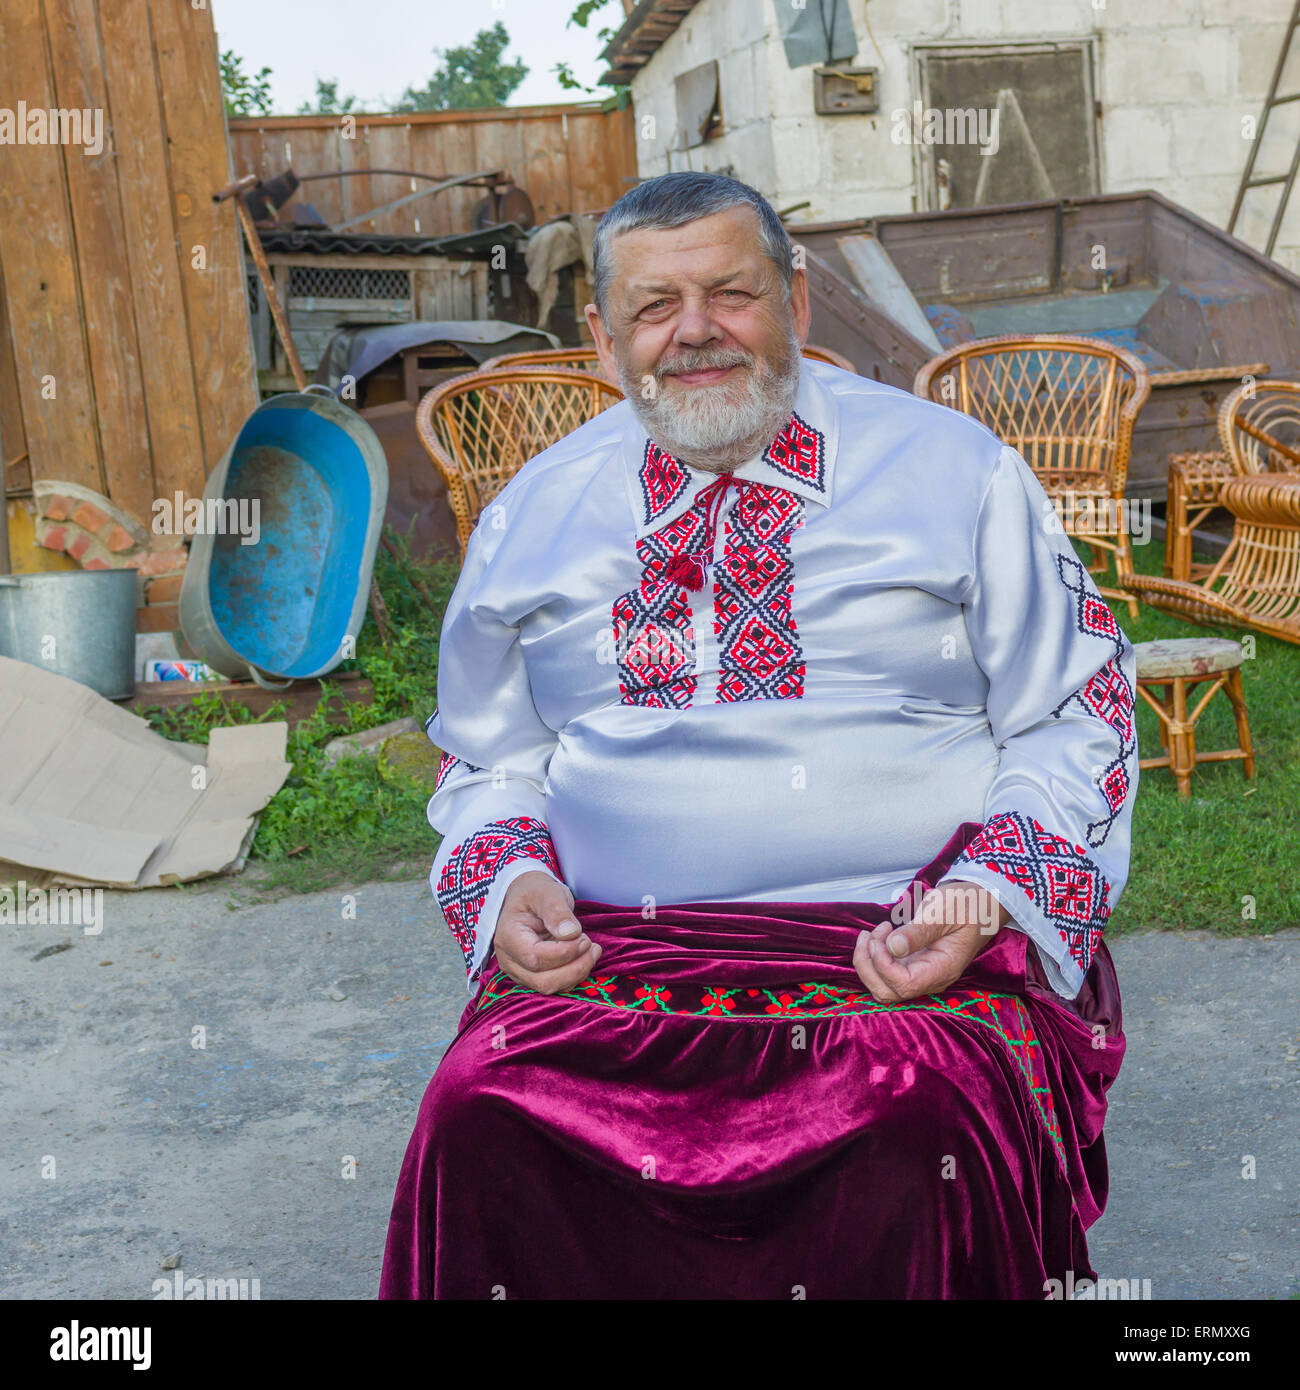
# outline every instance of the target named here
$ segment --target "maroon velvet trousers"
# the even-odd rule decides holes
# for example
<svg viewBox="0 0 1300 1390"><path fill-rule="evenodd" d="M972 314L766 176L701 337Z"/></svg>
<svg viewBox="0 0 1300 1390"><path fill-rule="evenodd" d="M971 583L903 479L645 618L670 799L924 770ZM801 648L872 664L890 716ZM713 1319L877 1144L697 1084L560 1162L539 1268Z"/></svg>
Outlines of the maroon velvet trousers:
<svg viewBox="0 0 1300 1390"><path fill-rule="evenodd" d="M428 1087L400 1172L390 1223L379 1297L404 1298L1046 1298L1046 1280L1093 1277L1084 1234L1106 1203L1105 1095L1124 1055L1119 998L1109 952L1101 945L1077 1000L1065 1002L1051 990L1024 933L1004 927L949 990L899 1005L876 1004L850 963L858 932L888 917L889 904L732 903L661 906L649 921L636 909L579 901L576 915L604 951L593 979L562 995L542 996L490 969ZM966 823L916 879L932 886L980 827Z"/></svg>

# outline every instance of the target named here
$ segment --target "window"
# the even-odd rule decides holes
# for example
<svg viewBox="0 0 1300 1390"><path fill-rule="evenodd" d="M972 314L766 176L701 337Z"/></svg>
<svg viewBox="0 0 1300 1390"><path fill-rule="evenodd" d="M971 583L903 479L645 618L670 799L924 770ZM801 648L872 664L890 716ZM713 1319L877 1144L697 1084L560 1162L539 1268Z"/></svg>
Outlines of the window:
<svg viewBox="0 0 1300 1390"><path fill-rule="evenodd" d="M919 206L928 208L984 206L1024 201L1093 195L1099 192L1092 47L1087 42L917 50L917 90L921 95L905 123L918 156Z"/></svg>

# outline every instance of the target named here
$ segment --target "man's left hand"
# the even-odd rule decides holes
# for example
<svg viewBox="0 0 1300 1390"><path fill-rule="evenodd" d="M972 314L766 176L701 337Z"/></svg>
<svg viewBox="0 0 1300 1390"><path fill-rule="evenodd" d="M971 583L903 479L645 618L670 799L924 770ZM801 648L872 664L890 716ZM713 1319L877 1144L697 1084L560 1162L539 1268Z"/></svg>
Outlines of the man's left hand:
<svg viewBox="0 0 1300 1390"><path fill-rule="evenodd" d="M968 882L953 880L931 890L923 896L911 921L899 927L888 920L860 933L853 956L854 968L874 998L880 1002L896 1002L941 991L959 979L977 953L1011 915L986 889Z"/></svg>

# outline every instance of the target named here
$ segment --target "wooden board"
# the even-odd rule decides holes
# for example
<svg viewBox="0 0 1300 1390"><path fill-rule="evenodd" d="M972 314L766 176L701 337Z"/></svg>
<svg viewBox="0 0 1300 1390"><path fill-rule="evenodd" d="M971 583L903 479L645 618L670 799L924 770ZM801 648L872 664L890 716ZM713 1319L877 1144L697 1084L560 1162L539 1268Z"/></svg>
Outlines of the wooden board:
<svg viewBox="0 0 1300 1390"><path fill-rule="evenodd" d="M102 491L101 456L86 346L80 327L82 316L62 151L53 144L0 145L0 178L5 186L4 215L0 222L0 256L5 266L6 302L25 432L35 475L56 476ZM0 7L0 92L22 92L31 109L55 106L38 0L15 0Z"/></svg>
<svg viewBox="0 0 1300 1390"><path fill-rule="evenodd" d="M337 144L338 166L341 170L366 169L370 167L369 128L356 122L351 128L351 138L347 138L347 131L341 130ZM371 179L367 174L339 179L344 221L374 206L376 201L371 195Z"/></svg>
<svg viewBox="0 0 1300 1390"><path fill-rule="evenodd" d="M412 169L410 131L406 125L386 125L370 129L369 146L371 168ZM358 226L352 231L394 234L414 231L415 219L421 208L421 203L413 203ZM410 179L393 175L373 175L366 181L370 184L371 206L381 205L404 196L414 190Z"/></svg>
<svg viewBox="0 0 1300 1390"><path fill-rule="evenodd" d="M0 265L0 497L6 492L24 491L31 488L31 468L23 422L16 367L8 326L3 271Z"/></svg>
<svg viewBox="0 0 1300 1390"><path fill-rule="evenodd" d="M148 521L154 492L139 350L132 299L128 252L114 161L109 155L105 129L105 154L90 158L78 147L65 148L63 158L73 222L87 347L94 384L100 438L114 502L142 520ZM107 111L95 0L47 0L45 8L59 107Z"/></svg>
<svg viewBox="0 0 1300 1390"><path fill-rule="evenodd" d="M220 86L216 41L210 10L175 5L172 0L149 0L167 146L167 164L189 347L201 427L203 477L212 471L258 401L250 342L244 252L233 203L214 204L211 195L232 181L224 130L224 102Z"/></svg>
<svg viewBox="0 0 1300 1390"><path fill-rule="evenodd" d="M149 33L149 0L116 0L100 10L102 45L120 193L126 234L142 374L147 384L146 412L153 457L153 482L160 496L169 497L176 491L201 496L205 479L201 432L178 256L177 235L169 189L167 154L153 52L142 54L142 36Z"/></svg>
<svg viewBox="0 0 1300 1390"><path fill-rule="evenodd" d="M0 12L0 91L19 92L29 108L102 111L105 148L92 154L81 144L0 145L0 176L7 195L0 202L0 417L7 459L27 452L28 462L9 469L8 485L29 487L33 478L76 482L101 492L148 526L155 499L177 490L201 494L206 475L256 401L242 251L230 204L213 206L210 195L231 180L211 11L163 0L12 0ZM54 400L41 393L42 378L54 379Z"/></svg>
<svg viewBox="0 0 1300 1390"><path fill-rule="evenodd" d="M275 702L287 702L289 707L286 720L292 730L311 718L323 697L321 679L296 681L284 691L269 691L251 682L184 682L180 681L136 682L133 697L124 707L138 714L148 707L178 708L185 705L198 694L216 693L227 702L240 705L256 714L264 714ZM374 703L373 683L354 671L334 672L323 679L341 687L328 703L327 712L341 716L345 704L370 705Z"/></svg>

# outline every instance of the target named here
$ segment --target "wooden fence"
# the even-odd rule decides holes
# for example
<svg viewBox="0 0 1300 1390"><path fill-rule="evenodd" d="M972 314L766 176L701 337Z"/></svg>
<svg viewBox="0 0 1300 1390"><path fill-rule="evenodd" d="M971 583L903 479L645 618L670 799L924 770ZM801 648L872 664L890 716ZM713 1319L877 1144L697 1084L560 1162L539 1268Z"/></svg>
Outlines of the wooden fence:
<svg viewBox="0 0 1300 1390"><path fill-rule="evenodd" d="M232 119L229 124L232 159L237 176L253 173L264 180L292 167L297 174L350 170L393 169L448 176L477 170L504 169L532 198L539 223L563 213L605 209L632 185L637 169L632 109L602 111L599 102L562 105L389 115L279 117ZM312 180L298 189L297 198L314 206L331 225L429 185L400 175L369 173L335 179ZM352 229L361 232L439 236L469 230L474 205L485 196L482 189L458 188L421 199Z"/></svg>
<svg viewBox="0 0 1300 1390"><path fill-rule="evenodd" d="M215 205L210 195L231 180L211 11L170 0L5 0L0 9L0 91L10 109L86 111L102 120L102 149L87 142L0 143L0 431L9 491L19 491L36 478L67 480L94 488L149 525L154 498L201 493L207 475L256 401L241 245L232 203Z"/></svg>
<svg viewBox="0 0 1300 1390"><path fill-rule="evenodd" d="M169 0L3 0L0 4L0 106L12 112L85 110L102 118L103 147L51 142L0 140L0 495L22 493L36 479L71 481L97 490L148 525L156 498L196 494L258 399L250 336L245 262L232 202L213 204L210 195L239 175L389 168L442 174L504 168L534 201L538 220L608 206L630 186L636 172L632 111L602 111L599 103L418 114L238 119L225 123L211 10ZM299 193L333 223L426 185L406 177L369 172L354 178L308 182ZM358 226L359 231L437 235L468 230L481 189L453 189Z"/></svg>

